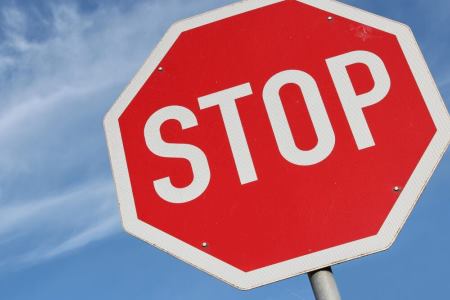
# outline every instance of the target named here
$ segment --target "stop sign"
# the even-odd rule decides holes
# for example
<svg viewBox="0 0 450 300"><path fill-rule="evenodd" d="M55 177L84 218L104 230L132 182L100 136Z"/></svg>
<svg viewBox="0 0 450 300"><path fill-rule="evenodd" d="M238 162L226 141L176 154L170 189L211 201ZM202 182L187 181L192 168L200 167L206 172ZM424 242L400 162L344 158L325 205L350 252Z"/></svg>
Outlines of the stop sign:
<svg viewBox="0 0 450 300"><path fill-rule="evenodd" d="M323 0L255 0L242 2L176 23L171 28L106 116L105 126L124 227L131 234L239 288L248 289L385 249L391 246L450 141L450 122L448 114L410 30L404 25L333 1Z"/></svg>

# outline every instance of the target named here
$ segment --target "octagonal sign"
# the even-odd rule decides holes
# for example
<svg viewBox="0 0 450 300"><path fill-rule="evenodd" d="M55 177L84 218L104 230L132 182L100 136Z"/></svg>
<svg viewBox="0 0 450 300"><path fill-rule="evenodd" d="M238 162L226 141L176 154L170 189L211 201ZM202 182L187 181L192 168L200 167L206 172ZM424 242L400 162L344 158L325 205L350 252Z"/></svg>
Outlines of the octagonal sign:
<svg viewBox="0 0 450 300"><path fill-rule="evenodd" d="M323 0L254 0L235 4L174 24L106 116L105 126L124 227L129 233L239 288L247 289L386 249L392 244L449 143L450 135L449 116L412 34L407 26L333 1Z"/></svg>

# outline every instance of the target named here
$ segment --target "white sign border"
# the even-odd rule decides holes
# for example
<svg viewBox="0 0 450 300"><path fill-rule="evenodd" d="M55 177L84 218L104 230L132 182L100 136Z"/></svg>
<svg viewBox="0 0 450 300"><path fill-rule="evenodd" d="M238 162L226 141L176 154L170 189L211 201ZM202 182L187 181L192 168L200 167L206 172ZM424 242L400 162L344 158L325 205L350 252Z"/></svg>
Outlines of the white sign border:
<svg viewBox="0 0 450 300"><path fill-rule="evenodd" d="M148 78L158 67L160 62L182 32L191 29L238 14L279 2L284 0L248 0L223 7L173 24L161 41L104 118L104 124L113 172L124 229L129 233L182 260L240 289L246 290L312 271L327 266L332 265L384 250L391 246L416 203L421 193L448 146L450 141L450 119L444 103L413 35L408 26L332 0L296 0L326 11L333 15L340 16L396 35L404 52L411 69L437 128L437 132L406 185L403 189L394 207L377 235L300 257L248 272L242 271L141 221L137 217L121 136L118 119Z"/></svg>

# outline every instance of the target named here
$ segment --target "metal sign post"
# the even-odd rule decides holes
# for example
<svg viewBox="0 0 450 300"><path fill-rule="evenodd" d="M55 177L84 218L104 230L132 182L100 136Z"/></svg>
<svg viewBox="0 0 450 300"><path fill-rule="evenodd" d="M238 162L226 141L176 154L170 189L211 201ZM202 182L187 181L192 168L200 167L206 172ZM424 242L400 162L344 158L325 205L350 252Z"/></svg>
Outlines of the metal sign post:
<svg viewBox="0 0 450 300"><path fill-rule="evenodd" d="M308 275L316 300L341 300L341 299L337 285L332 272L331 267L326 267L328 268L321 269L308 273Z"/></svg>

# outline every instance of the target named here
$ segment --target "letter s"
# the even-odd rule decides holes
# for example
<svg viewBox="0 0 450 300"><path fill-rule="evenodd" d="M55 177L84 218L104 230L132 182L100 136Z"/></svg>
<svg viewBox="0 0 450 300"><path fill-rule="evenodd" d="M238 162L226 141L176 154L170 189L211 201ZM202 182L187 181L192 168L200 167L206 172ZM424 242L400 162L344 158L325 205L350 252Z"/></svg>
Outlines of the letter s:
<svg viewBox="0 0 450 300"><path fill-rule="evenodd" d="M206 156L202 150L197 147L190 144L167 143L162 139L160 129L163 123L169 120L177 120L181 125L182 129L190 128L198 125L197 120L193 112L186 108L181 106L169 106L156 111L148 120L144 129L144 135L147 146L151 152L158 156L166 158L182 158L186 159L190 162L193 174L193 179L192 183L185 187L181 188L174 187L171 182L169 177L158 179L153 182L156 192L162 199L171 203L185 203L193 200L200 196L206 189L210 181L210 170Z"/></svg>

